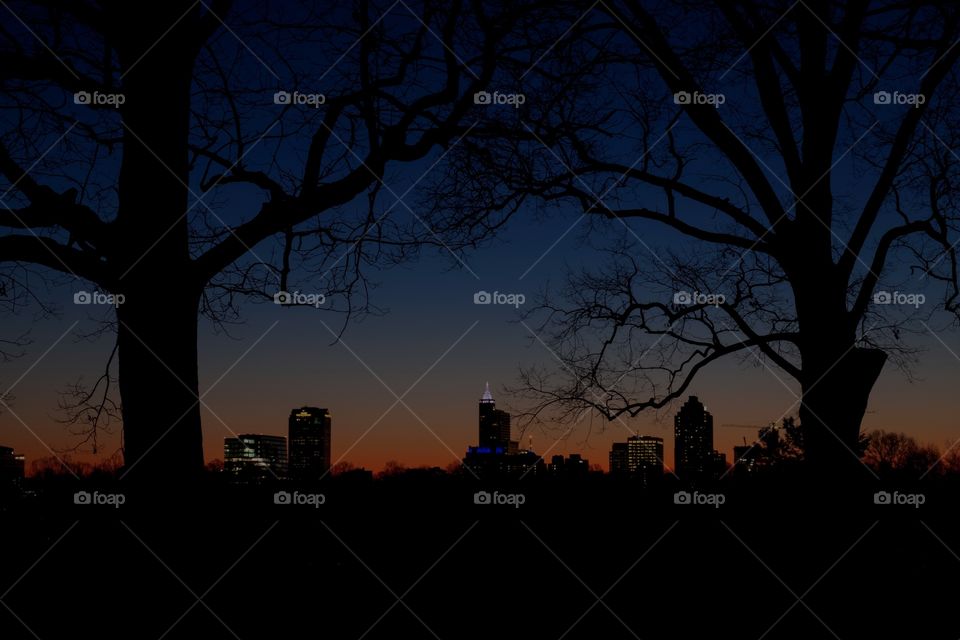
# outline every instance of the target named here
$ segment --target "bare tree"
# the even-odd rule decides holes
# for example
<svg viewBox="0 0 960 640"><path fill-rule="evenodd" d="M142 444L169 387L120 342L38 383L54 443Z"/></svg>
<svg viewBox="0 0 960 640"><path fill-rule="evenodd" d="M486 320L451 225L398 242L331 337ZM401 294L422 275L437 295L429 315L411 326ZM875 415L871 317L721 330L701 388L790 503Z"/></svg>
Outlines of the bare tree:
<svg viewBox="0 0 960 640"><path fill-rule="evenodd" d="M185 0L142 2L5 2L0 41L3 123L0 132L0 173L9 184L0 217L0 259L22 283L29 268L77 278L74 291L95 287L116 304L105 321L115 322L126 466L140 477L193 477L203 468L197 360L198 312L222 326L236 319L241 296L296 304L297 298L281 294L309 284L331 310L349 315L368 310L366 269L411 257L423 245L445 246L455 253L465 243L444 239L426 227L390 183L388 170L405 163L423 171L468 132L475 94L496 77L499 63L517 54L554 20L534 17L535 3L443 2L192 2ZM79 389L83 415L95 397ZM34 289L17 286L18 296Z"/></svg>
<svg viewBox="0 0 960 640"><path fill-rule="evenodd" d="M477 226L492 234L525 202L574 203L591 226L587 236L606 246L611 256L608 267L576 271L558 296L554 291L531 317L563 363L561 370L523 370L521 390L532 402L531 414L573 416L588 408L612 420L667 406L686 392L700 371L720 360L734 358L768 368L788 386L795 380L808 463L829 473L860 468L856 442L871 391L887 360L908 368L916 350L909 333L924 332L939 310L954 322L958 309L956 188L957 63L960 11L944 4L704 2L659 3L625 0L599 3L524 81L523 91L533 98L515 122L487 122L482 136L469 141L438 192L437 225ZM499 214L480 218L468 200Z"/></svg>
<svg viewBox="0 0 960 640"><path fill-rule="evenodd" d="M940 453L934 445L921 445L914 438L902 433L875 430L867 434L864 462L869 465L879 474L888 475L895 473L914 479L924 477L935 468L940 457Z"/></svg>

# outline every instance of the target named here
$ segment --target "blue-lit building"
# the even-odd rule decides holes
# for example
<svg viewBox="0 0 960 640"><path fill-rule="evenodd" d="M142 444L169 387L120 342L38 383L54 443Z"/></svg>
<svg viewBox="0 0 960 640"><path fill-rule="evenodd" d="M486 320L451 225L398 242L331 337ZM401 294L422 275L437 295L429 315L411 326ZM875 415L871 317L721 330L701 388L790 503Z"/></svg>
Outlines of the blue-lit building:
<svg viewBox="0 0 960 640"><path fill-rule="evenodd" d="M511 423L509 413L497 409L487 382L478 406L478 446L468 448L463 464L479 477L517 476L544 470L543 460L531 450L520 449L516 441L511 440Z"/></svg>

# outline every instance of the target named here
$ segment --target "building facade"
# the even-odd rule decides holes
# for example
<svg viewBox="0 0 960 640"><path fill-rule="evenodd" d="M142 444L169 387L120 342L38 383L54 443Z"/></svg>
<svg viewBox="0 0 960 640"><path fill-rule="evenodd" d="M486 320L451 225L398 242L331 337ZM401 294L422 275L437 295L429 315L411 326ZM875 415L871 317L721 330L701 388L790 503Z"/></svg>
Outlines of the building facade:
<svg viewBox="0 0 960 640"><path fill-rule="evenodd" d="M245 434L224 439L224 471L234 482L259 482L286 479L288 471L287 442L286 437L260 434Z"/></svg>
<svg viewBox="0 0 960 640"><path fill-rule="evenodd" d="M691 484L703 484L716 480L723 472L726 465L726 456L716 451L713 445L713 416L699 400L696 396L690 396L675 416L675 472L681 481Z"/></svg>
<svg viewBox="0 0 960 640"><path fill-rule="evenodd" d="M696 396L690 396L675 417L675 472L681 480L694 482L705 478L710 467L713 448L713 417Z"/></svg>
<svg viewBox="0 0 960 640"><path fill-rule="evenodd" d="M22 454L16 454L12 448L8 447L0 446L0 482L5 483L13 483L18 484L24 479L25 459Z"/></svg>
<svg viewBox="0 0 960 640"><path fill-rule="evenodd" d="M609 470L610 474L620 476L629 475L630 471L629 467L628 444L626 443L614 442L609 455Z"/></svg>
<svg viewBox="0 0 960 640"><path fill-rule="evenodd" d="M331 445L332 417L328 409L304 406L292 410L289 419L288 430L289 452L289 478L299 482L311 482L321 480L331 467Z"/></svg>
<svg viewBox="0 0 960 640"><path fill-rule="evenodd" d="M645 485L650 485L659 481L663 477L664 465L663 461L664 449L663 439L656 436L636 435L628 438L626 443L613 443L610 455L610 473L614 475L635 477L641 479Z"/></svg>
<svg viewBox="0 0 960 640"><path fill-rule="evenodd" d="M494 449L501 448L504 452L510 448L511 428L511 419L508 412L497 409L489 387L489 383L487 383L483 394L479 402L479 446Z"/></svg>

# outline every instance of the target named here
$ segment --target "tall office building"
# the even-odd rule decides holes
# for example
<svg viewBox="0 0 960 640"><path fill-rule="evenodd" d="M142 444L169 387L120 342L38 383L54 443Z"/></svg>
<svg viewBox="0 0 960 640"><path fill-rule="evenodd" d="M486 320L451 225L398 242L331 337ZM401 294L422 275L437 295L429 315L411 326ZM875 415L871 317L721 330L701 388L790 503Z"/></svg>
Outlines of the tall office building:
<svg viewBox="0 0 960 640"><path fill-rule="evenodd" d="M479 402L479 447L501 448L505 451L510 448L511 426L511 419L509 413L497 409L489 387L489 383L486 383L485 390Z"/></svg>
<svg viewBox="0 0 960 640"><path fill-rule="evenodd" d="M479 439L478 446L469 446L463 464L475 475L482 477L521 476L544 469L544 461L531 450L520 450L518 442L511 440L511 422L509 413L497 409L488 384L479 402L479 419L478 423Z"/></svg>
<svg viewBox="0 0 960 640"><path fill-rule="evenodd" d="M301 482L317 481L326 474L331 464L331 435L332 417L327 409L306 406L291 410L289 420L289 475L291 479Z"/></svg>
<svg viewBox="0 0 960 640"><path fill-rule="evenodd" d="M236 437L224 438L224 471L233 480L239 482L257 482L283 479L287 477L288 462L287 457L287 442L285 437L281 436L254 434L243 434Z"/></svg>
<svg viewBox="0 0 960 640"><path fill-rule="evenodd" d="M627 446L628 452L628 467L632 473L638 474L648 484L657 480L663 475L663 458L664 452L663 439L656 436L636 435L628 438Z"/></svg>
<svg viewBox="0 0 960 640"><path fill-rule="evenodd" d="M629 464L629 452L627 443L615 442L612 446L609 456L609 472L613 475L627 475L630 473Z"/></svg>
<svg viewBox="0 0 960 640"><path fill-rule="evenodd" d="M675 472L682 481L696 483L709 480L714 474L717 463L713 447L713 417L695 395L690 397L675 416Z"/></svg>
<svg viewBox="0 0 960 640"><path fill-rule="evenodd" d="M626 443L613 443L610 453L610 473L616 475L630 475L641 479L646 486L655 483L661 479L663 474L663 439L656 436L636 435L628 438Z"/></svg>

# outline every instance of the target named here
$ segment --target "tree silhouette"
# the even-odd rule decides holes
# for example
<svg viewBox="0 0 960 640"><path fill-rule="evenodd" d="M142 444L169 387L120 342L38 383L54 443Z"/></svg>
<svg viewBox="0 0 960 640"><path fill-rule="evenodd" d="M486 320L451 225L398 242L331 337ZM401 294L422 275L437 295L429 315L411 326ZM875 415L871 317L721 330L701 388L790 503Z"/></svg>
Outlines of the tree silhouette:
<svg viewBox="0 0 960 640"><path fill-rule="evenodd" d="M757 443L763 455L775 462L784 463L789 463L802 460L804 456L804 443L802 426L798 424L793 416L788 416L783 418L781 426L773 425L761 428L757 437Z"/></svg>
<svg viewBox="0 0 960 640"><path fill-rule="evenodd" d="M461 245L431 232L384 179L389 169L405 162L425 171L433 153L451 147L468 131L475 93L495 79L500 64L514 56L524 61L523 46L555 34L552 19L532 19L536 3L441 2L277 3L172 0L163 2L6 2L0 40L3 122L0 132L0 172L8 183L0 215L3 304L40 295L27 276L35 270L67 276L76 292L94 287L122 301L108 319L116 332L126 466L143 479L193 477L203 469L197 359L198 313L222 324L235 320L241 295L272 301L275 295L312 282L332 310L349 315L368 310L366 268L408 258L424 245L445 246L455 253ZM392 209L415 218L409 224L387 215Z"/></svg>
<svg viewBox="0 0 960 640"><path fill-rule="evenodd" d="M560 370L524 369L519 390L531 401L530 414L571 416L590 408L611 419L663 408L684 395L700 371L722 359L741 358L796 382L808 466L830 473L859 470L857 438L870 393L888 358L907 367L915 348L906 334L925 329L935 309L957 314L956 232L957 106L958 10L942 4L705 2L654 3L601 1L523 84L525 93L536 96L517 122L493 122L461 149L446 183L438 188L437 224L481 226L492 233L525 202L577 202L595 240L610 252L609 266L575 271L559 295L547 295L535 314L536 328L564 363ZM469 200L501 214L482 220L472 214Z"/></svg>
<svg viewBox="0 0 960 640"><path fill-rule="evenodd" d="M905 479L914 480L925 476L935 468L942 455L934 445L921 445L914 438L902 433L875 430L866 435L866 446L864 454L864 462L882 476L900 475Z"/></svg>

